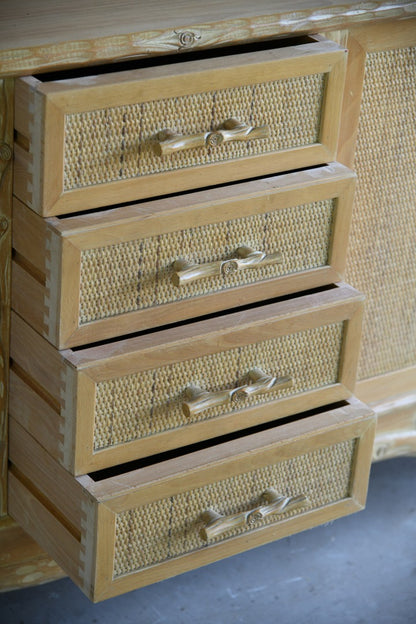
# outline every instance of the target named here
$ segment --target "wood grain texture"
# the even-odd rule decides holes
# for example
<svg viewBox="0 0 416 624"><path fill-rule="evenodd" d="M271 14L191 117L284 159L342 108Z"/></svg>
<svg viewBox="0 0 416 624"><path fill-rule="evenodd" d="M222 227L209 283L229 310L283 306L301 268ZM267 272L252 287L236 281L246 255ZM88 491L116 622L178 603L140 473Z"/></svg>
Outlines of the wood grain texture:
<svg viewBox="0 0 416 624"><path fill-rule="evenodd" d="M251 0L235 0L225 3L220 0L212 0L208 3L196 3L192 0L184 0L180 4L163 0L138 3L134 0L123 0L117 3L117 12L111 0L103 0L99 2L78 0L72 2L43 0L15 2L11 0L3 0L0 27L3 34L0 46L0 75L21 75L36 71L91 64L140 56L175 53L184 50L260 40L286 34L337 28L377 19L405 18L416 14L416 2L406 0L375 0L370 3L336 0L298 0L294 3L289 0L260 0L254 4Z"/></svg>
<svg viewBox="0 0 416 624"><path fill-rule="evenodd" d="M182 456L144 468L95 482L87 476L75 479L72 488L67 488L67 501L63 496L59 482L68 475L18 424L11 420L12 443L11 450L11 510L16 517L49 551L91 598L96 601L133 589L310 527L360 509L364 506L375 421L372 411L353 398L348 404L298 421ZM346 485L336 497L292 517L286 517L250 532L250 541L243 533L221 543L209 544L209 548L185 551L184 556L173 556L171 560L114 578L115 553L120 546L116 540L116 520L120 513L204 487L215 487L218 480L230 479L287 460L297 461L298 457L319 449L335 449L337 445L353 440L356 451L348 459ZM322 474L322 467L319 476L325 489L334 477ZM42 470L31 470L27 457L44 466ZM195 531L197 518L192 515L189 519ZM309 474L306 470L303 478L307 486ZM65 520L71 512L71 526ZM53 472L55 479L44 478ZM77 559L81 565L75 569Z"/></svg>
<svg viewBox="0 0 416 624"><path fill-rule="evenodd" d="M28 490L16 475L10 472L9 477L10 482L9 501L10 510L13 518L17 519L22 528L30 535L34 537L39 545L49 551L55 560L65 567L65 571L75 583L80 583L80 575L81 571L79 557L80 553L79 542L66 528L44 503L44 499L39 499L32 491Z"/></svg>
<svg viewBox="0 0 416 624"><path fill-rule="evenodd" d="M0 520L0 592L4 592L38 585L63 578L66 574L45 551L14 521L7 516Z"/></svg>
<svg viewBox="0 0 416 624"><path fill-rule="evenodd" d="M33 114L32 125L19 124L28 147L27 152L18 144L18 165L13 193L44 217L159 195L162 183L164 194L200 187L222 183L333 161L337 141L346 61L345 50L333 42L314 36L309 41L270 50L230 55L119 72L113 72L59 81L43 82L29 78L19 79L19 119ZM152 146L154 134L166 127L189 133L209 132L227 119L237 115L252 118L259 124L267 123L270 129L270 138L198 149L162 157L154 156ZM280 107L280 115L272 115L270 106Z"/></svg>
<svg viewBox="0 0 416 624"><path fill-rule="evenodd" d="M62 578L66 574L27 533L8 516L0 521L0 592L41 584ZM413 393L398 396L386 401L380 401L371 405L377 416L376 438L374 442L373 461L378 461L391 457L406 454L413 448L408 443L416 439L416 397ZM416 453L416 447L411 451Z"/></svg>
<svg viewBox="0 0 416 624"><path fill-rule="evenodd" d="M26 386L23 396L29 398L33 391L40 396L35 400L20 401L22 414L16 416L52 455L74 474L81 474L156 453L162 448L169 449L199 441L347 398L351 396L358 353L363 296L347 286L341 285L329 290L210 319L90 348L58 352L17 316L13 315L12 350L15 372ZM181 403L186 386L202 378L203 388L222 390L235 387L253 366L260 366L269 374L294 374L294 389L262 398L253 397L244 403L217 409L207 415L184 417ZM19 409L19 398L15 395L11 404L14 415ZM108 392L111 393L111 409L106 408ZM311 371L303 373L306 361ZM55 433L59 426L63 439ZM275 349L282 351L277 358ZM139 404L136 396L143 396Z"/></svg>
<svg viewBox="0 0 416 624"><path fill-rule="evenodd" d="M387 401L378 401L372 404L372 408L375 412L377 416L377 423L376 436L373 451L373 461L378 461L392 458L400 456L416 456L416 392L398 395L393 397Z"/></svg>
<svg viewBox="0 0 416 624"><path fill-rule="evenodd" d="M218 311L332 283L340 279L344 269L355 177L352 171L334 162L328 166L251 182L62 219L53 218L45 220L14 199L14 248L17 253L13 270L14 287L12 291L13 307L29 323L60 349L93 342ZM263 272L261 267L230 276L211 277L195 288L186 284L179 288L171 284L173 261L180 257L226 259L246 240L259 249L282 254L282 266ZM43 286L35 280L37 270L43 278ZM108 303L102 300L106 291Z"/></svg>
<svg viewBox="0 0 416 624"><path fill-rule="evenodd" d="M13 88L14 84L12 79L0 79L0 516L5 515L7 511L7 430L9 337L10 325L10 282L11 260L11 213L13 134Z"/></svg>
<svg viewBox="0 0 416 624"><path fill-rule="evenodd" d="M401 394L411 393L416 390L416 365L407 368L394 371L356 382L355 393L358 398L366 403L373 403L379 401L389 401L391 397Z"/></svg>

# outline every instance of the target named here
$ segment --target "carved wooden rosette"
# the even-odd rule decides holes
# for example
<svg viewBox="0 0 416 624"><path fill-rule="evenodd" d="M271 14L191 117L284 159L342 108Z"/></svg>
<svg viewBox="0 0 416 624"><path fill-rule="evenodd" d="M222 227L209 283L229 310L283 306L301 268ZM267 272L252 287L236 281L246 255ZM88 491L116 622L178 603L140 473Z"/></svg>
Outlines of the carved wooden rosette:
<svg viewBox="0 0 416 624"><path fill-rule="evenodd" d="M348 3L339 3L331 7L329 2L317 6L312 2L304 0L295 12L291 6L276 12L276 3L264 3L255 10L240 11L241 17L220 19L217 13L213 13L211 21L207 21L205 11L203 20L197 10L196 3L192 3L192 22L188 20L186 2L182 12L183 21L179 21L177 6L172 3L172 13L167 12L163 22L171 22L172 26L155 29L154 24L143 16L143 8L140 4L142 30L103 36L98 26L89 31L88 37L82 38L79 33L65 27L65 40L49 42L47 38L41 45L27 46L20 38L11 49L0 50L0 74L5 75L24 75L34 70L51 69L71 65L82 65L134 57L173 53L184 50L250 42L292 33L316 32L344 28L348 25L358 25L372 19L405 19L415 15L415 4L413 0L393 0L387 3L383 0L374 0L370 3L360 5L360 10ZM26 26L36 31L38 24L36 16L30 16ZM130 16L132 25L137 23L138 16L134 8ZM50 24L59 26L58 17L51 15ZM104 7L100 6L100 19L96 22L102 24ZM65 24L65 11L59 10Z"/></svg>

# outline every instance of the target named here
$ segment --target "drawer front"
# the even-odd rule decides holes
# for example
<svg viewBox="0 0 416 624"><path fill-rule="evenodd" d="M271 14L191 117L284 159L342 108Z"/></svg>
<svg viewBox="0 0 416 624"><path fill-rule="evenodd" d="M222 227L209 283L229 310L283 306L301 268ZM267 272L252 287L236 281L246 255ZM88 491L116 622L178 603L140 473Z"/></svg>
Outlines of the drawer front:
<svg viewBox="0 0 416 624"><path fill-rule="evenodd" d="M18 175L14 191L17 196L42 215L59 214L149 196L164 194L217 183L316 164L334 159L345 69L345 51L333 42L311 38L308 43L265 51L98 76L45 82L32 78L19 80L16 118L17 140ZM36 179L28 180L32 165Z"/></svg>
<svg viewBox="0 0 416 624"><path fill-rule="evenodd" d="M352 439L314 450L287 460L271 464L165 498L116 514L115 552L113 578L117 578L202 548L285 520L292 517L349 497L351 470L355 449L356 439Z"/></svg>
<svg viewBox="0 0 416 624"><path fill-rule="evenodd" d="M179 327L95 348L63 352L63 359L54 364L53 359L57 357L52 347L19 319L14 317L12 348L16 378L12 377L12 414L22 420L21 397L28 395L28 415L25 425L64 465L76 474L158 452L163 448L173 448L291 414L303 409L346 398L353 388L362 310L362 297L346 285L323 292ZM53 374L56 378L55 412L50 419L58 428L55 442L49 432L41 433L39 424L51 410L38 387L40 382L48 394L52 394ZM43 380L37 368L47 358L50 363L51 372ZM27 342L34 345L30 363L27 359ZM63 433L63 445L57 443Z"/></svg>
<svg viewBox="0 0 416 624"><path fill-rule="evenodd" d="M14 247L18 253L13 268L13 308L58 348L83 344L220 310L233 306L339 281L343 269L355 179L353 173L335 162L329 166L299 173L278 176L264 180L103 212L63 219L48 219L47 224L16 200L14 207L14 217L20 227L15 228ZM27 292L37 288L38 297L27 299ZM42 281L35 273L39 270L43 275Z"/></svg>
<svg viewBox="0 0 416 624"><path fill-rule="evenodd" d="M71 507L72 523L80 522L83 564L71 575L93 599L98 600L132 589L336 518L362 508L365 501L375 424L371 411L354 399L342 407L330 408L312 416L308 415L292 423L268 428L261 432L129 472L81 477L78 482L79 489L71 503L63 501L52 480L43 480L41 466L49 472L53 468L59 480L61 468L13 421L11 429L11 458L18 471L12 468L11 510L26 529L40 536L43 545L56 556L53 542L61 517L50 521L52 535L44 538L36 525L37 507L50 501L65 518L67 506ZM36 459L36 466L28 480L21 479L30 465L21 445ZM75 565L80 547L73 543L67 548ZM24 515L25 497L32 498L30 522ZM35 503L38 487L44 498ZM71 573L71 562L63 568ZM77 520L77 510L83 511ZM79 529L72 526L73 534Z"/></svg>

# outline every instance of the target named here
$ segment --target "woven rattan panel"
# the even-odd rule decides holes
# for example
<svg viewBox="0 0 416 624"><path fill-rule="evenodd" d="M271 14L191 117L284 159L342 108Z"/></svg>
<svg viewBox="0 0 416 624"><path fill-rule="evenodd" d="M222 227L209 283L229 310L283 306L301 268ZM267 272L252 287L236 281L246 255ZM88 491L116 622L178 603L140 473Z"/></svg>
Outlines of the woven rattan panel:
<svg viewBox="0 0 416 624"><path fill-rule="evenodd" d="M315 450L304 455L261 468L192 490L134 509L118 514L116 522L116 541L114 565L114 577L118 576L203 548L206 544L198 532L198 518L203 511L211 509L225 516L246 511L258 505L262 492L271 487L286 496L306 495L311 505L282 514L270 515L248 527L230 530L224 535L211 539L211 544L278 522L282 519L344 499L349 495L355 444L353 439L324 448Z"/></svg>
<svg viewBox="0 0 416 624"><path fill-rule="evenodd" d="M330 246L335 200L326 200L252 216L188 229L125 243L83 251L81 255L80 306L79 320L80 324L132 311L214 292L279 276L326 265ZM280 251L282 255L282 263L255 268L232 274L204 279L178 287L173 285L171 264L178 258L184 258L192 263L199 264L230 258L240 245L246 245L269 254Z"/></svg>
<svg viewBox="0 0 416 624"><path fill-rule="evenodd" d="M368 54L355 166L358 174L358 183L348 257L346 280L367 296L361 353L358 374L361 379L404 368L416 363L416 107L416 47Z"/></svg>
<svg viewBox="0 0 416 624"><path fill-rule="evenodd" d="M186 417L181 410L186 386L193 384L210 391L217 391L237 387L252 367L260 367L266 374L279 375L291 375L294 382L293 387L251 397L245 402L244 406L253 406L337 382L342 342L343 322L311 329L194 359L120 378L97 383L94 437L94 449L98 450L161 432L179 428L190 423L209 419L242 408L233 403L207 409L196 415Z"/></svg>
<svg viewBox="0 0 416 624"><path fill-rule="evenodd" d="M321 112L325 83L325 74L316 74L289 79L172 98L81 113L66 115L65 124L64 191L156 173L272 152L315 143L319 140ZM155 156L151 146L151 137L164 128L170 128L181 134L200 134L215 129L228 118L235 118L255 126L268 125L271 133L269 139L227 143L214 148L198 148L163 157Z"/></svg>

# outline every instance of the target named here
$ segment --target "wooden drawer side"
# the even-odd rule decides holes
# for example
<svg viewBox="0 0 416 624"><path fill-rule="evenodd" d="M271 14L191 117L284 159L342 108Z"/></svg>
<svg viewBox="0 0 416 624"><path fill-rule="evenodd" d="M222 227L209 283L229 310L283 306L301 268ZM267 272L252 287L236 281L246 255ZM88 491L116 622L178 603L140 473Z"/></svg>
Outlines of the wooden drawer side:
<svg viewBox="0 0 416 624"><path fill-rule="evenodd" d="M204 321L88 349L68 350L59 353L60 383L55 389L40 372L44 356L53 348L18 317L13 317L12 355L14 360L11 412L71 473L78 474L160 452L161 448L174 448L234 431L349 397L353 388L358 348L362 305L361 296L344 285L327 291ZM276 380L267 392L244 395L244 400L234 401L231 395L240 387L250 386L260 376ZM208 398L221 392L224 400L201 406L188 404L192 387L206 393ZM40 365L27 370L26 344L38 346L34 356Z"/></svg>
<svg viewBox="0 0 416 624"><path fill-rule="evenodd" d="M349 403L322 413L196 452L103 479L94 480L88 475L73 480L78 488L72 490L71 501L81 514L75 522L81 534L78 544L65 536L62 512L51 514L52 509L70 509L57 484L66 473L12 418L11 427L13 438L19 438L19 445L11 444L11 510L15 517L65 567L62 547L70 558L66 569L74 576L71 562L78 557L81 563L76 581L93 600L100 600L162 579L361 509L365 502L375 425L371 411L353 398ZM269 488L288 499L302 494L307 498L291 509L283 509L246 521L249 513L264 507L261 497ZM238 527L222 528L219 534L207 538L200 532L207 520L200 516L209 509L227 518L239 516ZM27 453L43 466L31 472L29 478L18 478L28 470ZM55 481L42 479L44 470L55 473ZM44 528L45 521L51 533L50 538Z"/></svg>
<svg viewBox="0 0 416 624"><path fill-rule="evenodd" d="M343 272L355 179L353 172L336 162L327 166L301 172L271 177L242 184L62 219L55 218L43 219L15 199L13 209L17 226L13 238L15 258L13 265L13 308L28 322L58 348L74 346L214 312L234 306L336 282ZM182 278L175 267L177 261L183 261L195 275ZM254 264L243 257L251 248ZM29 306L26 294L31 293Z"/></svg>

